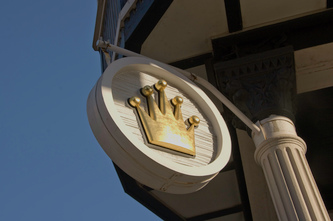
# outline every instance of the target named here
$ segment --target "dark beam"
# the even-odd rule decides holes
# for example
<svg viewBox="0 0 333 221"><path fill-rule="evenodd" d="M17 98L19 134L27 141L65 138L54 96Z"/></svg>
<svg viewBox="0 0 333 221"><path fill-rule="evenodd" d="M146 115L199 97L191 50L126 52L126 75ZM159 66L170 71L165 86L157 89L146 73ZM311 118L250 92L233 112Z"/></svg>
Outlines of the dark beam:
<svg viewBox="0 0 333 221"><path fill-rule="evenodd" d="M327 8L332 8L333 6L333 0L327 0Z"/></svg>
<svg viewBox="0 0 333 221"><path fill-rule="evenodd" d="M146 0L142 1L138 1L136 9L131 13L130 19L125 21L125 48L135 52L140 53L142 45L163 15L172 3L172 0L165 0L161 1L153 0Z"/></svg>
<svg viewBox="0 0 333 221"><path fill-rule="evenodd" d="M266 51L271 50L289 45L293 46L294 50L298 50L332 42L333 36L333 9L328 9L328 10L314 14L298 18L275 24L250 30L220 38L212 40L212 42L214 53L214 58L218 60L229 60L256 53L260 53Z"/></svg>
<svg viewBox="0 0 333 221"><path fill-rule="evenodd" d="M232 153L234 161L235 169L238 185L238 189L240 194L242 205L242 209L244 216L244 220L247 221L251 221L253 220L252 215L246 184L245 175L243 170L243 166L240 153L238 140L236 132L236 130L232 125L231 123L227 121L227 124L231 139L232 143Z"/></svg>
<svg viewBox="0 0 333 221"><path fill-rule="evenodd" d="M243 28L242 17L241 12L240 1L238 0L224 0L226 13L227 18L228 28L230 33L242 30Z"/></svg>
<svg viewBox="0 0 333 221"><path fill-rule="evenodd" d="M213 212L201 215L194 217L192 217L185 220L190 221L200 221L207 220L219 217L228 216L226 215L234 214L240 212L242 212L242 205L236 205L236 206L229 208Z"/></svg>

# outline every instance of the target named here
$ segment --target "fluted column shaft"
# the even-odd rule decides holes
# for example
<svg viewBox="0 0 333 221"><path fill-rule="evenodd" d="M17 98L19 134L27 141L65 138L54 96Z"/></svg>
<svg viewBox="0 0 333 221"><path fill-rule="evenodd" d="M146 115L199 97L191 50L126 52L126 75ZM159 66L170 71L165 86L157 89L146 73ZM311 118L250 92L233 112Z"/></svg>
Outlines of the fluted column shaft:
<svg viewBox="0 0 333 221"><path fill-rule="evenodd" d="M277 214L280 220L330 220L330 219L316 184L308 164L305 156L306 150L306 144L301 138L297 136L294 124L291 120L285 117L272 115L256 124L261 127L261 133L257 134L251 134L256 146L255 157L256 161L262 167L273 201Z"/></svg>

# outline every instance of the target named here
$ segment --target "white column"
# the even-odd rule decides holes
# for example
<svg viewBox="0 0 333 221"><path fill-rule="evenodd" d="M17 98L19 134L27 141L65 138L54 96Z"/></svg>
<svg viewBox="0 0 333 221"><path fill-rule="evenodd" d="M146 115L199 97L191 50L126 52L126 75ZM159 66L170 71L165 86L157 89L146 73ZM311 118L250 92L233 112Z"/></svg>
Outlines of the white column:
<svg viewBox="0 0 333 221"><path fill-rule="evenodd" d="M330 220L329 216L326 209L320 194L305 156L306 150L306 144L297 134L293 122L285 117L272 115L256 124L262 129L260 133L251 134L256 146L255 159L262 168L268 185L279 220Z"/></svg>

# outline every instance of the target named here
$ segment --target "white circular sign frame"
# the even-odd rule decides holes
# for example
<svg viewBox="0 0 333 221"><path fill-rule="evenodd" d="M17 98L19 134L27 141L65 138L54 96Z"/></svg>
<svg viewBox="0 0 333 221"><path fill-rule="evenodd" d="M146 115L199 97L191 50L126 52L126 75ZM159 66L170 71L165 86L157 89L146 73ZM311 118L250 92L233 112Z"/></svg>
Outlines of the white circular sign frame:
<svg viewBox="0 0 333 221"><path fill-rule="evenodd" d="M229 160L231 152L231 142L229 133L226 125L218 110L213 103L203 91L193 83L177 71L168 65L145 58L137 57L126 57L118 60L110 64L89 94L87 105L87 109L89 122L95 136L102 147L109 157L124 171L129 175L141 183L155 189L166 192L180 194L188 193L196 191L205 186L226 165ZM114 76L120 73L129 71L139 71L148 73L154 76L165 80L176 87L181 89L187 94L197 103L208 118L212 125L217 138L217 153L215 159L207 165L199 167L190 167L176 163L164 158L157 154L130 132L120 117L114 103L111 86Z"/></svg>

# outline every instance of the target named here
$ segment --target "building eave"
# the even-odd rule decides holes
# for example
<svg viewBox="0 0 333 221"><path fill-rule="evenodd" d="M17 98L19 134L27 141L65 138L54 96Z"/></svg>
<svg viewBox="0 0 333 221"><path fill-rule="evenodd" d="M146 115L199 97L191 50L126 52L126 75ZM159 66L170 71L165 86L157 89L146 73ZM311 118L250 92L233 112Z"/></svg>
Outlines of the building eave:
<svg viewBox="0 0 333 221"><path fill-rule="evenodd" d="M106 5L107 1L105 0L97 0L97 5L98 3L97 10L96 19L95 23L95 27L93 39L92 46L95 51L98 51L98 47L96 45L97 40L98 40L101 35L103 28L104 17Z"/></svg>

